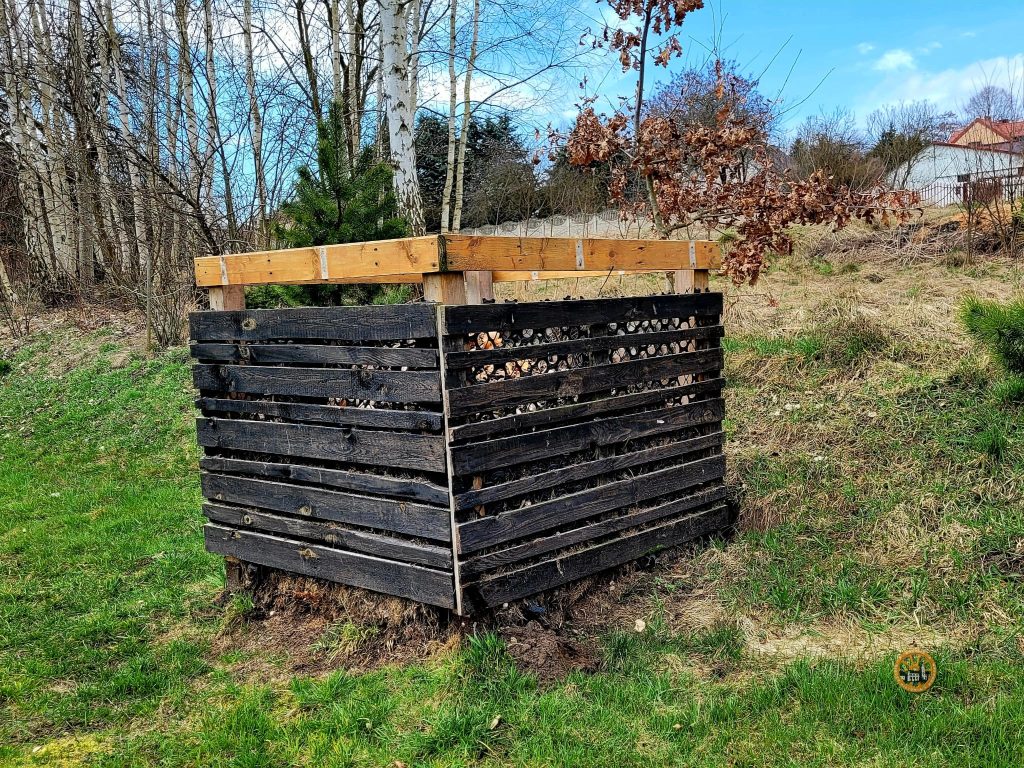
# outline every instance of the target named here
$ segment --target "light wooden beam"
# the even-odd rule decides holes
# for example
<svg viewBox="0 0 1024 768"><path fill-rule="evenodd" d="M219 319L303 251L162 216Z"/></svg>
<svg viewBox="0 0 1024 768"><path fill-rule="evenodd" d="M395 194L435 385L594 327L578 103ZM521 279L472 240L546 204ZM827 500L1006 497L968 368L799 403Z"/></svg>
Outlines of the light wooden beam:
<svg viewBox="0 0 1024 768"><path fill-rule="evenodd" d="M720 265L720 252L717 243L710 241L685 241L576 238L529 238L450 235L444 237L446 269L456 271L482 270L531 272L536 271L576 272L585 271L605 272L613 270L654 271L684 269L717 269Z"/></svg>
<svg viewBox="0 0 1024 768"><path fill-rule="evenodd" d="M206 287L270 284L321 284L367 282L422 282L422 274L454 272L494 273L493 281L548 279L662 271L718 269L721 260L718 244L712 241L674 241L579 238L533 238L444 235L196 258L195 263L197 286Z"/></svg>
<svg viewBox="0 0 1024 768"><path fill-rule="evenodd" d="M195 258L195 270L197 286L280 284L325 284L343 282L370 282L367 278L427 273L441 271L437 236L422 237L269 251Z"/></svg>

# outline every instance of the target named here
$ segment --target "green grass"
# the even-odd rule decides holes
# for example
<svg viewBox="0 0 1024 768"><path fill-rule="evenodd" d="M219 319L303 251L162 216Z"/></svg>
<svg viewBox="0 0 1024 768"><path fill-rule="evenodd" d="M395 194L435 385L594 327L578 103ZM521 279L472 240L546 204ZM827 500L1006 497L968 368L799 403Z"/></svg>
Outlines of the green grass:
<svg viewBox="0 0 1024 768"><path fill-rule="evenodd" d="M1024 417L1020 407L993 396L973 359L919 362L920 355L867 325L842 334L819 327L787 337L732 336L726 341L731 468L746 485L746 514L776 516L728 542L713 544L680 571L652 577L636 606L648 624L642 634L625 625L600 638L601 671L545 686L516 668L498 637L484 633L427 662L359 674L293 675L268 657L272 679L243 671L241 651L214 651L221 628L244 620L252 602L214 606L223 578L219 559L204 552L188 362L182 350L125 363L118 344L96 337L91 361L62 373L42 365L67 347L46 336L11 356L0 383L0 765L423 766L753 766L834 765L1011 766L1024 751L1024 683L1021 667ZM947 639L934 646L940 677L932 691L915 697L894 686L891 654L762 657L739 618L756 622L754 633L794 628L813 637L842 626L866 633L927 633ZM343 658L376 630L343 619L310 641L319 655ZM691 627L679 610L700 593L713 594L725 617Z"/></svg>

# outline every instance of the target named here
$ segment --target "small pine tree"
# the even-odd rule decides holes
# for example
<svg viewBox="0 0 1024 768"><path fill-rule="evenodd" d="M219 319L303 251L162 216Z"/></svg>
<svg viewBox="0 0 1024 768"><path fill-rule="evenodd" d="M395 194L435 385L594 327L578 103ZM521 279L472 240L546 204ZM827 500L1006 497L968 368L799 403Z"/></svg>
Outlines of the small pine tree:
<svg viewBox="0 0 1024 768"><path fill-rule="evenodd" d="M409 232L405 220L399 216L390 167L375 158L372 149L366 148L359 156L350 173L340 111L337 104L331 103L327 118L320 121L317 127L317 167L301 166L297 172L298 178L292 198L280 207L280 221L274 227L275 236L287 247L304 247L367 241L403 237ZM287 291L263 291L251 297L250 305L268 304L276 305L372 303L382 298L408 298L409 290L399 291L386 285L290 287Z"/></svg>
<svg viewBox="0 0 1024 768"><path fill-rule="evenodd" d="M1005 370L1007 377L999 386L1001 398L1017 400L1024 397L1024 298L1004 303L990 300L984 300L971 296L964 300L961 310L961 321L970 335L984 345Z"/></svg>

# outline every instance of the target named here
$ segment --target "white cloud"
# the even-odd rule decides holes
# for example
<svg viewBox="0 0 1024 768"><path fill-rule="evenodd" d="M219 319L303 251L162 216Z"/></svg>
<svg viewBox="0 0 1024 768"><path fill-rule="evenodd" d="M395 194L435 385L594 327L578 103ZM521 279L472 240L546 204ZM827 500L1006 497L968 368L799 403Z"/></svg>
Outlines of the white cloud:
<svg viewBox="0 0 1024 768"><path fill-rule="evenodd" d="M866 55L874 50L875 48L874 44L867 42L861 42L856 47L857 51L862 55Z"/></svg>
<svg viewBox="0 0 1024 768"><path fill-rule="evenodd" d="M937 41L933 41L916 49L917 54L927 55L934 51L943 48L942 43Z"/></svg>
<svg viewBox="0 0 1024 768"><path fill-rule="evenodd" d="M957 110L980 88L986 85L1001 86L1020 96L1024 87L1024 54L1017 54L1011 57L1004 56L973 62L962 67L935 71L917 70L910 72L890 73L867 96L862 106L865 114L878 107L906 101L929 100L944 110Z"/></svg>
<svg viewBox="0 0 1024 768"><path fill-rule="evenodd" d="M903 49L893 49L884 53L874 64L874 69L881 71L894 71L902 69L913 69L915 66L915 60L913 55L909 52Z"/></svg>

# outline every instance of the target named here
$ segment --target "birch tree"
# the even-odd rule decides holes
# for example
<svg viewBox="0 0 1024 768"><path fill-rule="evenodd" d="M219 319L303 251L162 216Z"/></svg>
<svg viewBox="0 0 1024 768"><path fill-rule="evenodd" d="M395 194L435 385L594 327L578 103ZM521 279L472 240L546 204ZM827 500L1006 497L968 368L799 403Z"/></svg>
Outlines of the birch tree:
<svg viewBox="0 0 1024 768"><path fill-rule="evenodd" d="M416 154L413 130L416 105L412 102L410 65L411 57L409 42L409 11L417 6L414 0L382 0L380 7L380 22L383 94L390 150L394 169L394 182L400 209L407 220L413 235L422 235L425 231L423 208L416 168Z"/></svg>

